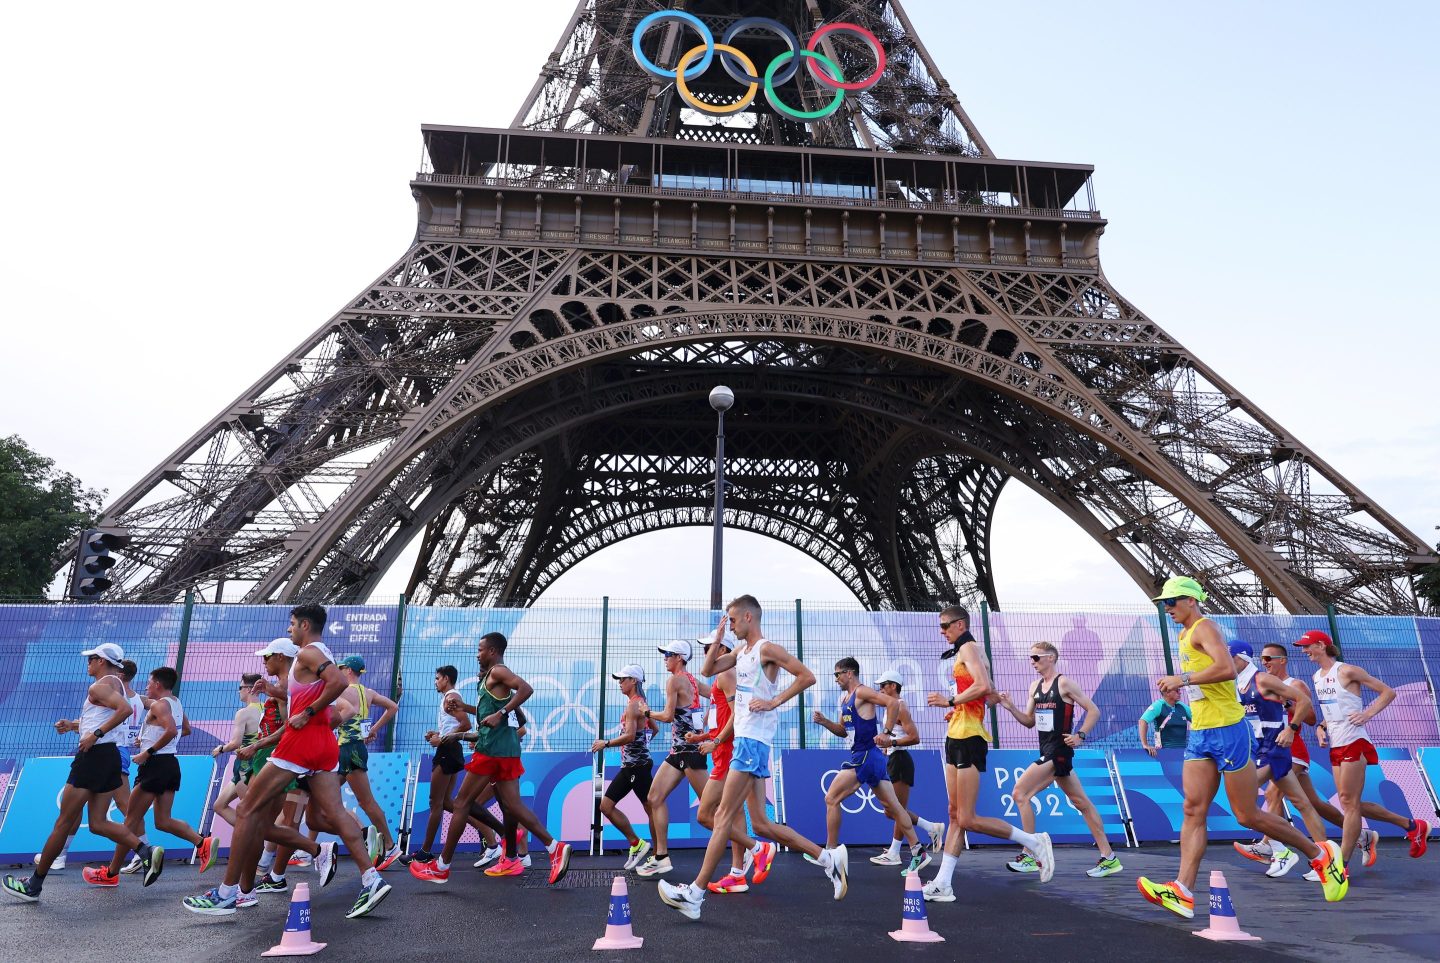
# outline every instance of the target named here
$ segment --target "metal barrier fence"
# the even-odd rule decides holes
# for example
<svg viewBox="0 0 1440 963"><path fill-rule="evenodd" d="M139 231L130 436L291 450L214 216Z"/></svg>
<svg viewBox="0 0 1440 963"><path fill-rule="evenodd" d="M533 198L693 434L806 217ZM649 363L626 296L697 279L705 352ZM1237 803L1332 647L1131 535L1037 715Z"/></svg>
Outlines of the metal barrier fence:
<svg viewBox="0 0 1440 963"><path fill-rule="evenodd" d="M356 652L366 659L365 683L383 695L402 695L396 726L382 737L384 748L419 752L436 716L434 669L453 664L473 694L476 643L485 632L502 631L511 640L506 662L534 686L527 743L535 751L585 751L598 731L617 732L621 696L610 674L631 661L644 667L651 704L663 702L663 661L656 647L667 640L710 635L719 617L704 603L603 600L546 603L525 609L408 607L401 598L396 604L331 606L325 638L337 657ZM287 605L214 605L189 602L171 606L108 604L0 604L0 799L17 762L35 755L67 755L74 750L74 735L56 735L53 721L76 716L88 681L78 652L101 642L118 642L144 675L159 665L175 666L183 680L178 693L195 730L180 751L200 753L229 737L240 674L261 669L254 651L286 630ZM1174 629L1160 613L1143 607L1108 611L1017 606L1002 612L972 611L972 632L985 643L996 685L1020 700L1034 674L1027 656L1033 642L1050 641L1061 649L1060 667L1092 694L1104 717L1088 742L1092 748L1138 747L1135 722L1156 696L1154 680L1178 663ZM834 718L837 695L829 674L835 661L849 655L859 660L866 683L888 669L899 671L925 746L938 747L943 736L943 711L924 707L925 692L953 690L934 613L868 611L852 606L786 600L765 603L765 635L798 655L816 675L816 685L783 709L777 748L833 748L839 741L809 721L815 708ZM1440 713L1433 681L1440 668L1440 619L1332 615L1214 617L1227 635L1260 645L1280 641L1290 653L1290 674L1308 680L1314 668L1289 643L1307 629L1322 628L1336 636L1346 660L1356 662L1397 689L1397 700L1369 726L1378 745L1411 749L1440 743ZM1002 710L990 716L996 747L1029 748L1036 738Z"/></svg>

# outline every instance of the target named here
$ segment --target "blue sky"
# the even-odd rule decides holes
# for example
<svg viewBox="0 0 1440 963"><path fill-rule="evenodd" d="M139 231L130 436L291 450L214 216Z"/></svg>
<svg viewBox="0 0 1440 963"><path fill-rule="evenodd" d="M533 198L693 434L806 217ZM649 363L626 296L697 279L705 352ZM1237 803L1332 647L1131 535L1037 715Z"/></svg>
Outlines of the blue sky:
<svg viewBox="0 0 1440 963"><path fill-rule="evenodd" d="M0 148L0 250L8 271L7 349L0 357L0 433L15 432L91 484L122 492L402 253L414 229L407 181L418 165L420 122L506 126L570 15L568 0L535 0L524 5L431 2L421 20L404 4L28 5L11 12L0 69L7 136ZM1429 3L976 3L913 0L905 6L932 55L997 155L1095 164L1098 204L1111 223L1100 246L1105 273L1122 293L1412 529L1432 541L1440 518L1440 418L1435 407L1436 311L1430 290L1440 189L1436 174L1437 6ZM1137 592L1107 557L1036 497L1015 489L1001 503L995 551L1002 602L1131 601ZM551 595L702 598L708 591L708 534L698 531L655 534L602 552L560 579ZM837 581L792 550L750 535L731 538L726 591L765 585L774 597L848 598ZM74 386L113 370L106 418L86 420Z"/></svg>

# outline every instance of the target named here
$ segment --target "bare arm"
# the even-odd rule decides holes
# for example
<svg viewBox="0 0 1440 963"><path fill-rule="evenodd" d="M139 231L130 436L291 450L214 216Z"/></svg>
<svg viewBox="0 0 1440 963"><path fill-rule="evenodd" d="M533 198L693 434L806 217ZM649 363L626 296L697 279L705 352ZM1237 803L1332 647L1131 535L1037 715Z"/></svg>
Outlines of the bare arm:
<svg viewBox="0 0 1440 963"><path fill-rule="evenodd" d="M493 728L504 723L504 716L514 711L533 695L533 688L524 680L503 665L495 665L490 672L490 678L511 689L511 696L501 709L479 721L481 725Z"/></svg>
<svg viewBox="0 0 1440 963"><path fill-rule="evenodd" d="M78 750L85 753L95 745L101 735L109 733L119 726L126 724L132 709L122 690L107 680L98 680L89 687L87 695L92 703L111 708L114 713L95 730L82 736L79 741ZM75 727L78 730L78 721Z"/></svg>
<svg viewBox="0 0 1440 963"><path fill-rule="evenodd" d="M767 644L764 649L764 661L775 664L795 677L793 683L771 700L752 698L749 708L753 711L770 711L784 704L815 683L815 678L810 669L786 649L772 642Z"/></svg>
<svg viewBox="0 0 1440 963"><path fill-rule="evenodd" d="M1365 725L1394 700L1396 694L1393 688L1372 676L1362 668L1347 663L1341 668L1341 684L1358 684L1374 691L1377 695L1370 705L1359 711L1351 714L1349 721L1357 725Z"/></svg>
<svg viewBox="0 0 1440 963"><path fill-rule="evenodd" d="M901 748L920 744L920 739L917 728L906 703L900 698L896 698L888 708L884 724L886 732L876 735L876 743L883 748ZM897 738L888 735L898 725L902 730L902 735Z"/></svg>
<svg viewBox="0 0 1440 963"><path fill-rule="evenodd" d="M978 646L972 642L967 642L961 649L960 658L972 678L972 684L960 693L948 697L933 692L927 698L927 704L933 706L954 706L989 697L994 691L986 664L979 654Z"/></svg>
<svg viewBox="0 0 1440 963"><path fill-rule="evenodd" d="M303 667L308 669L324 682L324 687L317 699L304 709L292 715L287 724L296 729L302 729L312 717L335 702L348 686L343 674L335 664L327 659L320 650L311 646L301 649L297 657Z"/></svg>
<svg viewBox="0 0 1440 963"><path fill-rule="evenodd" d="M1088 694L1068 676L1061 677L1060 690L1062 698L1069 697L1072 703L1084 709L1085 717L1079 729L1064 738L1066 745L1072 748L1079 748L1089 734L1099 723L1101 715L1096 705Z"/></svg>
<svg viewBox="0 0 1440 963"><path fill-rule="evenodd" d="M1138 723L1138 729L1141 746L1153 755L1155 747L1151 745L1148 729L1148 722L1142 717Z"/></svg>
<svg viewBox="0 0 1440 963"><path fill-rule="evenodd" d="M702 665L701 674L708 676L715 676L734 667L735 663L735 653L727 647L722 641L728 617L722 616L714 634L715 643L707 647L705 658Z"/></svg>
<svg viewBox="0 0 1440 963"><path fill-rule="evenodd" d="M1236 678L1234 665L1223 637L1213 623L1208 620L1195 626L1191 644L1202 651L1212 659L1212 664L1197 672L1189 674L1188 680L1181 675L1166 676L1159 680L1158 685L1162 691L1176 691L1186 686L1221 682Z"/></svg>
<svg viewBox="0 0 1440 963"><path fill-rule="evenodd" d="M999 704L1010 712L1021 725L1027 728L1033 728L1036 723L1034 711L1036 690L1033 685L1028 692L1026 707L1023 711L1016 706L1007 692L998 693Z"/></svg>
<svg viewBox="0 0 1440 963"><path fill-rule="evenodd" d="M147 760L158 750L173 741L179 735L179 730L168 702L163 699L157 699L152 701L149 712L155 723L162 731L160 737L151 745L135 756L136 761L140 761L140 756L145 756Z"/></svg>
<svg viewBox="0 0 1440 963"><path fill-rule="evenodd" d="M232 724L232 735L228 742L216 746L212 751L212 756L218 756L222 754L232 752L239 748L243 741L247 730L246 720L249 710L248 706L242 708L235 713Z"/></svg>
<svg viewBox="0 0 1440 963"><path fill-rule="evenodd" d="M1307 692L1290 685L1267 673L1261 673L1257 677L1257 686L1261 694L1281 701L1293 703L1293 708L1297 720L1312 711L1309 697ZM1283 747L1291 745L1296 732L1287 725L1276 736L1276 744Z"/></svg>
<svg viewBox="0 0 1440 963"><path fill-rule="evenodd" d="M676 709L681 699L681 687L686 681L682 675L671 675L666 683L664 708L659 712L649 709L647 718L655 722L663 722L668 723L673 721Z"/></svg>
<svg viewBox="0 0 1440 963"><path fill-rule="evenodd" d="M628 700L622 714L619 735L609 739L601 738L597 739L592 743L591 752L600 752L607 748L620 747L634 742L638 737L639 728L645 724L641 708L642 700Z"/></svg>
<svg viewBox="0 0 1440 963"><path fill-rule="evenodd" d="M381 707L383 711L379 719L375 722L370 731L369 740L375 740L381 730L394 719L398 711L398 704L388 697L367 688L367 692L370 702Z"/></svg>
<svg viewBox="0 0 1440 963"><path fill-rule="evenodd" d="M812 711L812 721L836 736L844 738L847 732L843 725L836 721L831 720L818 710Z"/></svg>

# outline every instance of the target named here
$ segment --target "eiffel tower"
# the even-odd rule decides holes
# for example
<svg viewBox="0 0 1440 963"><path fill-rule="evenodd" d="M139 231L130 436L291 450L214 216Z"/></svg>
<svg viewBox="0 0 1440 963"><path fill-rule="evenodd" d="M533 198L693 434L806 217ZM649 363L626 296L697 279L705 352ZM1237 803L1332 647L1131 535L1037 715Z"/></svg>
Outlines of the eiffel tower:
<svg viewBox="0 0 1440 963"><path fill-rule="evenodd" d="M526 606L578 560L633 534L712 523L710 388L725 382L741 399L731 422L724 524L781 539L821 562L871 608L922 609L953 599L996 598L990 526L1001 490L1012 480L1031 487L1092 536L1145 591L1173 572L1199 576L1219 611L1409 613L1417 608L1410 573L1437 559L1428 546L1106 283L1097 247L1106 222L1094 205L1090 166L1004 161L987 145L896 0L692 0L679 16L648 0L580 0L510 128L423 126L425 161L412 182L418 233L398 260L106 510L103 524L130 532L110 597L166 602L191 589L207 599L358 601L366 599L409 542L421 539L408 593L418 603Z"/></svg>

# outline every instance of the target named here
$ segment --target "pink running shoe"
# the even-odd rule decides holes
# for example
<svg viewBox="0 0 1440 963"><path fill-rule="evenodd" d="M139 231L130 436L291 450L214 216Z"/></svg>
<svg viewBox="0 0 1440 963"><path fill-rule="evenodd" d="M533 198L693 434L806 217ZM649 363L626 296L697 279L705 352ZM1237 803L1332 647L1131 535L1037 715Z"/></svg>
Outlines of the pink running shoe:
<svg viewBox="0 0 1440 963"><path fill-rule="evenodd" d="M729 874L717 881L712 882L707 885L708 891L719 894L730 894L748 892L749 886L744 877Z"/></svg>
<svg viewBox="0 0 1440 963"><path fill-rule="evenodd" d="M522 875L525 867L521 860L517 858L511 858L502 856L499 860L484 870L485 875L491 877L514 876Z"/></svg>
<svg viewBox="0 0 1440 963"><path fill-rule="evenodd" d="M773 843L766 841L762 841L757 844L754 856L754 869L753 882L757 885L764 883L771 870L775 853L775 847Z"/></svg>
<svg viewBox="0 0 1440 963"><path fill-rule="evenodd" d="M439 869L436 861L424 862L412 861L408 867L410 874L418 880L432 882L438 884L444 884L448 882L450 875L450 869Z"/></svg>

